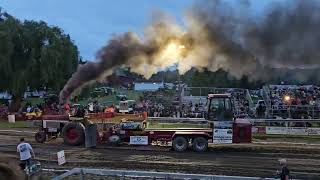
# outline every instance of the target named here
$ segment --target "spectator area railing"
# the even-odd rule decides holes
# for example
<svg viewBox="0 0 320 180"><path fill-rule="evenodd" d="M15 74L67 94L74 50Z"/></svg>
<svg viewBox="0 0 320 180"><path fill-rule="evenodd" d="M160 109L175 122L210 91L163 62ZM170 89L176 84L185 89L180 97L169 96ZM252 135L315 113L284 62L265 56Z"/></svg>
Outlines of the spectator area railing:
<svg viewBox="0 0 320 180"><path fill-rule="evenodd" d="M241 91L245 91L245 89L237 88L225 88L207 87L184 87L183 94L183 96L206 96L210 93L220 94L225 93L237 92Z"/></svg>
<svg viewBox="0 0 320 180"><path fill-rule="evenodd" d="M61 180L73 175L78 175L80 180L81 179L85 179L86 174L87 175L97 175L101 177L107 178L108 177L111 179L136 179L140 178L149 179L164 179L166 180L173 179L177 180L182 179L187 179L210 180L273 180L273 178L250 177L234 176L213 175L199 174L189 174L179 173L163 172L143 171L121 170L99 169L76 168L75 168L58 176L53 178L52 180Z"/></svg>
<svg viewBox="0 0 320 180"><path fill-rule="evenodd" d="M265 85L267 86L263 86L263 98L265 102L266 106L266 117L268 118L272 118L276 116L279 116L285 118L293 118L295 119L299 118L312 119L316 119L320 117L319 113L320 109L320 107L315 105L274 105L273 101L271 98L271 94L276 94L274 88L278 89L295 90L300 87L296 85ZM307 89L308 89L314 86L311 85L304 85L303 87Z"/></svg>
<svg viewBox="0 0 320 180"><path fill-rule="evenodd" d="M246 99L248 100L250 109L254 107L255 106L253 102L252 98L250 94L250 92L247 88L245 91L246 91Z"/></svg>
<svg viewBox="0 0 320 180"><path fill-rule="evenodd" d="M268 117L271 117L271 108L272 110L271 103L272 105L271 100L269 95L270 91L269 86L265 85L267 86L263 86L262 96L265 102L266 108L266 114L267 112L266 116Z"/></svg>
<svg viewBox="0 0 320 180"><path fill-rule="evenodd" d="M309 119L318 119L320 116L320 108L319 106L303 105L274 105L272 106L271 107L271 115L286 118L292 118L296 119L300 118Z"/></svg>

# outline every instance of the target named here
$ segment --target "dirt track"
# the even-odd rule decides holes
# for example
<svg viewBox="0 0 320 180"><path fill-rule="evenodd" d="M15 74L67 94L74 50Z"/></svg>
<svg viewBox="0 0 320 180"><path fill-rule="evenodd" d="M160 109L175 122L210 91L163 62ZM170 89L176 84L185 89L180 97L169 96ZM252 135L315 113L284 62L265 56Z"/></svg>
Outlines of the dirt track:
<svg viewBox="0 0 320 180"><path fill-rule="evenodd" d="M10 132L0 132L0 151L2 155L11 156L17 156L16 151L16 144L23 135L33 146L35 150L37 158L42 162L43 168L63 168L70 169L74 167L87 167L102 168L121 169L144 170L162 171L192 173L229 175L244 176L271 177L275 177L275 173L278 167L277 159L282 158L287 158L289 163L289 167L294 178L305 179L316 179L320 177L320 145L303 145L281 144L255 144L219 146L211 147L209 152L201 153L196 153L191 151L182 153L171 152L168 148L160 147L110 147L102 145L95 149L88 149L81 147L72 147L63 145L60 139L44 144L36 143L33 139L33 134L29 132L20 133ZM66 156L68 163L61 167L57 167L56 154L60 150L65 150Z"/></svg>

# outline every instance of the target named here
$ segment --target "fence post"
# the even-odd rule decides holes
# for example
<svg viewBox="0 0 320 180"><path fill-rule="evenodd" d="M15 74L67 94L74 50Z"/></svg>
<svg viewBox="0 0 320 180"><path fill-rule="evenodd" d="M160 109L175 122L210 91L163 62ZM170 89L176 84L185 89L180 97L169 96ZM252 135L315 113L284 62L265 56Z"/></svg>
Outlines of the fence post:
<svg viewBox="0 0 320 180"><path fill-rule="evenodd" d="M120 178L121 180L125 180L125 172L123 172L121 177Z"/></svg>
<svg viewBox="0 0 320 180"><path fill-rule="evenodd" d="M315 106L313 104L312 109L312 118L315 119L315 115L314 114L315 110Z"/></svg>
<svg viewBox="0 0 320 180"><path fill-rule="evenodd" d="M288 109L289 113L288 114L289 118L292 118L291 113L291 106L292 105L288 106Z"/></svg>
<svg viewBox="0 0 320 180"><path fill-rule="evenodd" d="M169 175L166 175L165 180L170 180L170 179Z"/></svg>
<svg viewBox="0 0 320 180"><path fill-rule="evenodd" d="M80 180L84 180L85 178L84 179L84 174L83 169L81 169L79 175L80 177L79 178Z"/></svg>

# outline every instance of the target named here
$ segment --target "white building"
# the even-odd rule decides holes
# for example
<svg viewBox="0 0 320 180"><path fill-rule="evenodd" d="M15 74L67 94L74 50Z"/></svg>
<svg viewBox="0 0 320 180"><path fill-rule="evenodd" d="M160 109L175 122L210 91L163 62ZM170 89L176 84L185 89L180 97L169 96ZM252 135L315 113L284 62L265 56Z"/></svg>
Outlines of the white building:
<svg viewBox="0 0 320 180"><path fill-rule="evenodd" d="M156 91L160 89L160 88L164 88L164 83L162 82L138 82L140 83L135 83L134 86L134 90L139 91Z"/></svg>

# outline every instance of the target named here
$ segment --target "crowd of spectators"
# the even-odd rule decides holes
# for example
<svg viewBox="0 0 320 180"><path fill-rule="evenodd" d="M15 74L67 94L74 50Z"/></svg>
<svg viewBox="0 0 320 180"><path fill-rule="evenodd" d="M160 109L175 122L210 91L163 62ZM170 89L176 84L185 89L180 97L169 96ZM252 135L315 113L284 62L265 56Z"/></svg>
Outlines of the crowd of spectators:
<svg viewBox="0 0 320 180"><path fill-rule="evenodd" d="M181 102L181 109L179 106L179 98L175 96L168 98L167 102L165 102L163 96L159 95L159 96L155 95L153 91L153 96L146 95L136 103L135 110L142 111L144 110L148 112L149 116L154 117L170 117L193 118L203 118L207 110L207 104L206 100L204 101L199 97L199 99L195 99ZM236 116L241 117L248 117L250 109L249 106L249 102L246 96L246 91L243 89L236 89L230 88L228 89L219 89L218 88L219 92L212 92L215 93L227 93L231 94L235 109ZM202 99L206 99L207 98L202 96Z"/></svg>
<svg viewBox="0 0 320 180"><path fill-rule="evenodd" d="M258 100L256 105L249 103L250 101L247 90L243 89L228 88L224 89L218 89L211 92L214 93L227 93L231 94L235 115L242 118L252 117L261 118L266 118L268 114L274 117L302 119L303 118L320 118L320 87L309 85L302 86L292 85L268 85L270 91L266 94L269 100L263 99ZM162 91L146 92L139 98L128 105L129 113L147 112L150 117L166 117L189 118L203 118L207 110L207 103L203 95L199 100L194 97L186 100L179 100L179 97L176 92L161 90ZM46 111L57 112L61 109L56 101L49 101L43 104L32 105L28 103L19 111L23 113L42 112ZM114 104L107 106L99 104L98 101L93 101L83 108L87 113L108 112L119 112L119 106ZM8 105L0 105L0 117L6 117L8 112ZM74 114L78 108L77 105L68 105L63 108ZM254 94L259 99L261 96L262 92L268 92L261 90L256 90ZM127 99L123 97L119 101L126 101Z"/></svg>
<svg viewBox="0 0 320 180"><path fill-rule="evenodd" d="M282 117L287 118L291 116L293 118L314 118L318 115L320 104L320 88L316 86L310 85L305 86L287 85L269 85L270 92L269 97L270 97L271 109L271 114L276 114Z"/></svg>
<svg viewBox="0 0 320 180"><path fill-rule="evenodd" d="M320 88L316 86L295 86L291 85L289 86L280 85L276 86L270 86L271 88L270 94L271 100L272 105L276 106L287 105L309 105L313 106L315 105L319 105L320 92Z"/></svg>
<svg viewBox="0 0 320 180"><path fill-rule="evenodd" d="M184 103L183 102L181 108L180 108L178 103L175 102L171 104L167 104L165 105L161 103L156 103L152 104L152 103L146 108L148 113L151 117L163 117L192 118L200 118L204 117L205 109L204 104L200 103L193 103L191 100L188 104Z"/></svg>
<svg viewBox="0 0 320 180"><path fill-rule="evenodd" d="M158 92L152 92L151 95L147 93L146 93L134 104L133 109L134 112L139 112L146 111L150 117L167 117L190 118L200 118L204 117L205 108L205 104L201 102L195 102L191 101L187 102L181 102L181 107L179 106L180 102L179 101L179 97L177 97L177 95L172 94L164 96L161 92L157 93Z"/></svg>
<svg viewBox="0 0 320 180"><path fill-rule="evenodd" d="M8 106L4 104L0 104L0 118L3 119L7 117L8 113Z"/></svg>
<svg viewBox="0 0 320 180"><path fill-rule="evenodd" d="M245 89L229 89L225 92L228 93L230 93L233 100L235 111L235 115L238 117L243 117L241 118L247 117L251 114L250 109L249 101L247 97L247 93Z"/></svg>

